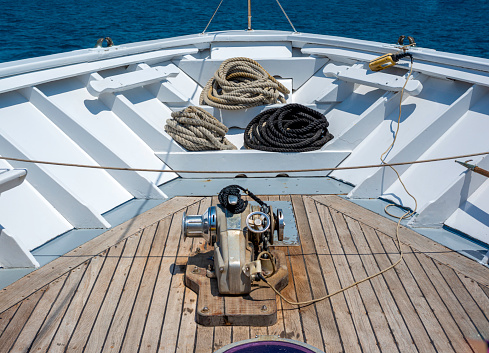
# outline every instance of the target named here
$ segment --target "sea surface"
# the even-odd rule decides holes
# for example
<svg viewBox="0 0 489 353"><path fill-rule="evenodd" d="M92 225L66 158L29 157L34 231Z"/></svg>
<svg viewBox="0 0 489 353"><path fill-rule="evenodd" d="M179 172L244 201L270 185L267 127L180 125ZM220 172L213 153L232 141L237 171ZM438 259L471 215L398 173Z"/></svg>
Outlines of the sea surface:
<svg viewBox="0 0 489 353"><path fill-rule="evenodd" d="M220 0L153 0L149 1L131 0L26 0L22 1L0 0L0 62L10 61L85 48L93 47L99 37L111 37L116 44L121 44L202 32ZM421 0L397 1L346 0L280 0L298 32L325 34L390 43L395 43L400 35L412 35L419 46L449 52L489 58L489 0ZM291 30L290 26L275 0L252 0L252 29ZM247 0L223 0L222 6L207 31L215 31L233 29L243 30L247 28Z"/></svg>

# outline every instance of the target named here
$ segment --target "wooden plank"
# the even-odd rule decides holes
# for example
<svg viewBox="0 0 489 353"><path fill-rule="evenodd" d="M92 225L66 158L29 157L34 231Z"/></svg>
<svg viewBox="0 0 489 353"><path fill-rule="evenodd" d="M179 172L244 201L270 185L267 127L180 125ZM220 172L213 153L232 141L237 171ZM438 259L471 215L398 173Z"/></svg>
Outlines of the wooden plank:
<svg viewBox="0 0 489 353"><path fill-rule="evenodd" d="M383 274L389 289L396 302L403 319L406 323L412 333L412 337L417 347L420 352L435 352L435 348L432 344L428 335L400 280L395 270L391 271L388 271ZM375 258L380 269L386 268L392 264L383 247L374 229L361 223L361 227L372 252L376 254Z"/></svg>
<svg viewBox="0 0 489 353"><path fill-rule="evenodd" d="M103 349L106 337L116 311L124 287L130 271L139 242L141 238L141 232L139 232L126 239L126 243L123 252L106 293L105 297L94 324L86 345L85 351L90 352L100 351Z"/></svg>
<svg viewBox="0 0 489 353"><path fill-rule="evenodd" d="M339 239L341 237L351 237L350 233L342 215L334 210L330 210L329 215L325 214L326 220L330 217L336 229L330 228L328 240L331 252L338 255L332 257L337 271L341 286L345 287L355 282L346 257L342 246ZM378 341L366 312L365 306L357 286L343 292L345 298L354 323L359 341L364 350L368 348L372 351L378 351ZM319 206L326 210L325 206Z"/></svg>
<svg viewBox="0 0 489 353"><path fill-rule="evenodd" d="M250 339L250 327L248 326L233 326L232 331L232 342L238 342L244 340ZM282 321L282 325L283 327L283 323Z"/></svg>
<svg viewBox="0 0 489 353"><path fill-rule="evenodd" d="M365 309L374 331L378 346L381 351L392 352L398 351L393 335L373 288L371 283L367 282L363 282L357 286L358 290L363 302ZM351 281L358 281L368 277L363 266L358 250L353 242L353 238L363 236L363 234L359 235L360 228L358 224L350 218L348 223L341 214L336 213L336 215L341 217L338 222L337 216L334 218L340 243L346 254L345 258L351 270Z"/></svg>
<svg viewBox="0 0 489 353"><path fill-rule="evenodd" d="M88 259L102 252L111 246L133 234L139 230L171 214L176 211L201 200L201 197L175 197L132 219L122 224L111 229L99 236L71 251L59 258L51 262L49 266L44 266L17 281L0 291L0 312L2 312L40 288L69 271Z"/></svg>
<svg viewBox="0 0 489 353"><path fill-rule="evenodd" d="M408 327L400 314L399 310L383 275L372 278L369 282L379 301L383 313L388 323L400 352L416 352L417 350ZM358 222L349 217L344 216L350 229L354 235L352 239L356 248L360 250L362 263L368 276L378 273L380 269L375 258L378 256L372 252L366 240L363 230Z"/></svg>
<svg viewBox="0 0 489 353"><path fill-rule="evenodd" d="M173 215L167 237L163 255L157 277L153 295L149 309L143 336L141 342L141 346L148 350L155 350L159 349L160 340L162 345L166 344L165 337L159 337L162 330L163 322L167 323L166 310L167 306L171 306L176 305L168 300L170 290L170 286L172 282L172 276L175 270L174 266L180 239L181 222L183 213L182 209Z"/></svg>
<svg viewBox="0 0 489 353"><path fill-rule="evenodd" d="M285 337L291 339L302 341L304 340L303 336L302 325L298 306L288 304L283 300L282 307L285 331ZM290 248L285 248L287 257L289 271L288 286L281 291L282 295L292 301L297 301L297 297L295 285L293 275L293 271L290 260ZM291 202L290 195L281 195L280 198L281 201L287 201Z"/></svg>
<svg viewBox="0 0 489 353"><path fill-rule="evenodd" d="M465 340L469 339L473 337L477 337L477 330L466 313L456 297L450 289L450 285L445 280L431 258L422 254L415 254L418 260L433 284L444 303L460 329ZM475 347L471 341L467 341L472 347L473 350ZM454 341L457 337L453 337Z"/></svg>
<svg viewBox="0 0 489 353"><path fill-rule="evenodd" d="M184 294L184 302L177 345L177 352L194 352L195 344L197 337L196 309L197 301L197 294L189 288L187 287ZM182 246L182 241L177 257L177 262L179 263L186 264L190 254L200 252L204 252L204 247L205 239L201 238L195 238L191 239L187 239ZM208 197L201 201L198 209L195 214L203 214L211 204L212 198ZM192 214L193 210L189 208L187 214ZM191 246L189 247L185 243L187 243ZM212 344L212 341L209 345L209 348Z"/></svg>
<svg viewBox="0 0 489 353"><path fill-rule="evenodd" d="M301 195L291 195L291 199L294 211L298 231L301 241L301 246L288 247L290 257L291 269L298 299L300 301L307 301L313 299L313 294L311 290L310 281L316 282L316 279L309 278L306 267L317 268L318 264L312 256L303 257L303 254L313 254L315 251L310 229ZM301 307L299 309L304 337L304 342L316 347L324 350L324 343L322 335L315 305L310 305ZM322 280L317 283L313 283L315 288L321 284Z"/></svg>
<svg viewBox="0 0 489 353"><path fill-rule="evenodd" d="M154 288L162 257L167 236L171 221L171 217L167 217L156 224L155 235L147 263L134 306L127 329L130 334L125 336L121 351L126 352L135 352L138 350L143 333L150 304L154 294Z"/></svg>
<svg viewBox="0 0 489 353"><path fill-rule="evenodd" d="M489 323L488 319L477 303L469 292L464 284L454 270L442 264L436 264L438 269L445 279L450 289L457 298L459 303L466 313L467 317L475 326L481 338L489 337ZM474 338L470 336L465 336L468 338ZM485 311L489 310L486 306ZM461 317L457 317L458 320Z"/></svg>
<svg viewBox="0 0 489 353"><path fill-rule="evenodd" d="M182 328L181 324L184 306L184 302L186 289L184 279L187 259L191 252L193 242L189 238L186 242L181 236L181 220L179 223L180 227L175 227L173 231L176 233L170 233L169 237L176 237L179 241L175 258L173 269L169 296L165 314L165 321L162 329L160 341L166 344L160 343L159 351L166 352L174 352L180 337L180 330L183 334L183 341L187 337L195 337L195 332L187 332L188 327ZM186 211L188 215L201 214L205 211L199 211L200 203L189 206ZM195 325L189 329L195 329Z"/></svg>
<svg viewBox="0 0 489 353"><path fill-rule="evenodd" d="M18 302L20 303L16 304L0 314L0 338L8 325L9 325L11 319L15 314L17 310L23 302Z"/></svg>
<svg viewBox="0 0 489 353"><path fill-rule="evenodd" d="M8 352L14 343L28 321L32 313L35 309L40 299L44 293L42 290L37 291L27 298L23 300L15 314L12 318L10 322L3 332L0 338L0 351L4 352Z"/></svg>
<svg viewBox="0 0 489 353"><path fill-rule="evenodd" d="M164 321L161 333L159 348L158 352L174 352L177 344L178 334L180 326L181 316L183 307L184 293L186 289L184 281L185 266L174 266L172 274L171 285L166 308Z"/></svg>
<svg viewBox="0 0 489 353"><path fill-rule="evenodd" d="M125 244L125 239L124 241L111 247L109 250L103 253L106 257L104 265L94 286L91 293L86 302L80 317L67 344L67 350L71 352L81 352L84 348L100 309L108 288L117 266Z"/></svg>
<svg viewBox="0 0 489 353"><path fill-rule="evenodd" d="M130 271L120 297L118 305L105 341L104 350L106 351L111 350L118 351L122 345L129 319L131 315L146 265L155 234L157 222L143 229L137 250L131 266ZM130 331L130 335L134 334Z"/></svg>
<svg viewBox="0 0 489 353"><path fill-rule="evenodd" d="M338 255L344 252L335 242L335 237L337 241L336 229L328 209L321 205L315 205L316 207L319 219L319 226L322 226L322 233L324 240L318 238L318 243L322 248L327 247L327 253L334 255L326 256L320 260L324 262L321 264L329 293L334 292L352 283L350 279L347 284L341 271L345 271L345 263L338 264ZM345 351L362 351L359 333L356 327L360 321L357 315L351 307L353 303L348 301L353 299L358 307L363 307L357 292L355 299L351 298L351 291L348 293L344 292L331 297L332 309L334 312L338 329L341 332L342 342ZM374 340L369 347L374 350L378 348ZM357 291L356 287L351 289ZM323 269L328 269L326 273ZM364 313L366 309L361 309Z"/></svg>
<svg viewBox="0 0 489 353"><path fill-rule="evenodd" d="M200 325L198 325L197 330L196 343L196 347L198 347L198 351L204 353L211 353L214 351L213 349L214 327L208 327ZM196 351L197 353L197 348Z"/></svg>
<svg viewBox="0 0 489 353"><path fill-rule="evenodd" d="M49 350L51 352L64 352L67 344L72 334L76 324L80 316L85 304L98 277L100 271L105 261L105 256L97 256L92 258L73 298L62 320Z"/></svg>
<svg viewBox="0 0 489 353"><path fill-rule="evenodd" d="M479 284L470 278L462 274L456 273L460 280L464 285L468 292L469 292L473 299L477 304L480 310L483 312L486 319L489 319L489 298ZM486 340L489 339L489 336L485 336Z"/></svg>
<svg viewBox="0 0 489 353"><path fill-rule="evenodd" d="M476 262L445 247L440 244L434 242L430 239L423 236L408 228L401 226L399 232L400 236L404 243L419 251L423 252L435 259L472 278L482 284L489 287L489 268L482 266ZM384 233L393 238L396 234L397 223L344 199L335 195L316 195L311 197L318 202L337 210L342 213L349 216L354 219Z"/></svg>
<svg viewBox="0 0 489 353"><path fill-rule="evenodd" d="M419 262L418 263L417 257L427 257L422 254L415 254L412 248L404 248L404 251L408 253L404 257L404 261L413 274L424 297L428 302L432 311L437 318L444 332L435 338L435 344L441 345L442 342L445 346L450 344L456 352L469 351L471 350L458 327L457 323L458 319L452 318L446 305L439 295L435 281L440 285L444 285L438 282L440 279L433 276L428 276ZM449 347L445 347L443 351L450 351ZM445 333L447 337L447 342L445 342Z"/></svg>
<svg viewBox="0 0 489 353"><path fill-rule="evenodd" d="M40 329L58 296L69 274L65 274L40 290L45 292L32 314L11 350L13 352L27 352L35 338L39 329Z"/></svg>
<svg viewBox="0 0 489 353"><path fill-rule="evenodd" d="M486 286L479 283L479 286L489 299L489 287Z"/></svg>
<svg viewBox="0 0 489 353"><path fill-rule="evenodd" d="M214 330L214 336L213 351L215 351L231 343L231 337L232 327L230 326L216 326ZM265 327L265 331L266 333L266 329Z"/></svg>
<svg viewBox="0 0 489 353"><path fill-rule="evenodd" d="M405 253L402 261L395 269L402 283L404 288L420 318L431 340L437 351L444 352L453 352L454 350L444 330L449 328L453 333L457 329L449 325L449 319L452 319L445 313L447 312L436 304L441 304L436 299L434 293L428 293L431 288L430 284L424 275L424 271L416 266L416 260L411 248L403 246ZM380 240L393 264L399 258L398 249L391 238L377 232ZM442 328L441 321L446 321ZM427 301L432 298L431 305ZM464 351L469 347L464 346ZM435 316L435 310L439 317ZM412 264L412 268L407 266Z"/></svg>
<svg viewBox="0 0 489 353"><path fill-rule="evenodd" d="M83 264L70 271L69 275L65 282L63 287L39 331L38 332L35 339L30 348L30 351L35 352L46 352L49 350L52 340L55 335L67 309L78 287L87 267L88 263L83 263Z"/></svg>
<svg viewBox="0 0 489 353"><path fill-rule="evenodd" d="M196 337L197 325L195 321L195 307L197 299L197 294L193 292L190 288L186 287L184 295L184 303L180 326L176 350L177 353L189 353L194 352Z"/></svg>
<svg viewBox="0 0 489 353"><path fill-rule="evenodd" d="M316 304L317 309L325 344L326 351L337 351L348 350L355 351L360 348L356 339L350 339L356 336L355 328L342 294L333 297L326 301ZM313 285L313 289L315 298L324 296L330 292L340 289L340 284L334 266L325 232L327 228L322 224L322 220L313 200L309 198L304 198L304 202L310 225L315 248L315 251L318 255L319 264L314 267L321 268L321 272L313 277L324 278L326 286ZM347 341L343 345L342 341Z"/></svg>

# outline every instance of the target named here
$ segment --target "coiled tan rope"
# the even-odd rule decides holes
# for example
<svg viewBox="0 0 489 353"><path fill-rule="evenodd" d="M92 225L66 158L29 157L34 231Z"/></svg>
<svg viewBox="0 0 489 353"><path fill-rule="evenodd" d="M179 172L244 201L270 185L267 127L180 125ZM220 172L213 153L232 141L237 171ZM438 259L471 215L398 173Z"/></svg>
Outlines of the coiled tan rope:
<svg viewBox="0 0 489 353"><path fill-rule="evenodd" d="M273 77L257 62L251 59L243 57L238 57L225 60L221 65L212 78L208 81L201 94L200 99L200 104L205 104L222 109L233 110L244 109L260 105L269 104L274 104L278 102L286 103L285 99L280 93L284 95L291 93L284 85L280 83Z"/></svg>
<svg viewBox="0 0 489 353"><path fill-rule="evenodd" d="M171 113L172 119L166 120L165 130L171 137L183 147L191 151L216 150L233 150L237 147L224 137L228 131L227 127L213 116L201 108L192 106L180 111Z"/></svg>

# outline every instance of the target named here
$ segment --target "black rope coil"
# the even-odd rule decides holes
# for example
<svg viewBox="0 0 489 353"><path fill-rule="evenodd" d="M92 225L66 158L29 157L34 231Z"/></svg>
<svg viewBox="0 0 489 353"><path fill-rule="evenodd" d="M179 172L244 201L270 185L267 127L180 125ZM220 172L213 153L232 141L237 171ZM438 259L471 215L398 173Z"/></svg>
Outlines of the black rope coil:
<svg viewBox="0 0 489 353"><path fill-rule="evenodd" d="M243 212L247 209L248 202L242 199L240 194L240 190L244 191L248 195L259 204L263 207L269 208L268 205L250 191L238 185L229 185L221 190L218 196L219 203L230 212L234 214L238 214ZM238 201L236 205L229 204L228 199L229 195L233 195L238 197Z"/></svg>
<svg viewBox="0 0 489 353"><path fill-rule="evenodd" d="M266 110L256 116L247 126L244 133L244 143L247 148L275 152L300 152L311 151L319 149L334 136L327 131L328 123L326 117L322 114L314 110L300 104L288 104L281 107Z"/></svg>

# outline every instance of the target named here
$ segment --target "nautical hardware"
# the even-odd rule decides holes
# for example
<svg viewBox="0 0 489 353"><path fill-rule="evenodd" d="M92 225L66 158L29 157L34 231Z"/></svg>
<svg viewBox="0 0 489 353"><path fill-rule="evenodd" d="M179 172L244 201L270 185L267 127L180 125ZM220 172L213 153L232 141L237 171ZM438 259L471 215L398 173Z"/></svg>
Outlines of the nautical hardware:
<svg viewBox="0 0 489 353"><path fill-rule="evenodd" d="M234 214L221 205L209 207L203 215L188 215L184 213L182 221L182 232L185 237L204 237L209 245L214 245L214 271L209 273L209 277L216 277L220 294L250 294L252 282L259 279L259 274L265 278L272 277L278 266L274 255L269 251L268 244L272 244L275 231L279 239L283 239L284 222L282 210L278 209L275 215L271 206L256 206L246 205L244 212ZM228 194L228 203L234 203L237 196Z"/></svg>
<svg viewBox="0 0 489 353"><path fill-rule="evenodd" d="M279 94L287 95L291 92L273 77L257 62L249 58L241 57L226 59L220 66L212 78L208 81L201 94L200 99L200 104L206 104L217 108L231 110L245 109L259 105L270 104L274 104L279 101L285 103L285 98Z"/></svg>
<svg viewBox="0 0 489 353"><path fill-rule="evenodd" d="M397 44L402 46L406 45L404 43L406 37L405 35L401 35L398 39L398 40ZM409 44L407 45L411 46L415 46L416 44L414 38L411 36L407 36L407 37Z"/></svg>
<svg viewBox="0 0 489 353"><path fill-rule="evenodd" d="M455 160L455 162L473 171L486 177L489 177L489 171L481 168L475 165L467 163L472 160L468 160L465 162L463 162Z"/></svg>
<svg viewBox="0 0 489 353"><path fill-rule="evenodd" d="M166 120L165 131L177 142L183 147L192 151L215 150L233 150L237 148L230 141L225 138L228 128L204 109L198 107L190 106L181 111L171 113L172 119Z"/></svg>
<svg viewBox="0 0 489 353"><path fill-rule="evenodd" d="M248 201L243 200L240 194L240 190L244 192L254 200L261 206L265 209L269 207L259 198L250 191L238 185L229 185L221 190L218 196L219 203L231 213L236 214L244 212L248 204Z"/></svg>
<svg viewBox="0 0 489 353"><path fill-rule="evenodd" d="M320 149L324 144L333 138L333 135L329 133L327 127L329 125L325 116L319 112L299 104L289 104L282 107L269 109L264 111L256 116L247 126L244 133L244 143L247 148L267 151L280 152L302 152Z"/></svg>
<svg viewBox="0 0 489 353"><path fill-rule="evenodd" d="M107 44L106 47L112 47L114 44L113 40L109 37L104 37L106 38L99 38L96 43L95 48L102 48L103 46L103 45L104 40Z"/></svg>
<svg viewBox="0 0 489 353"><path fill-rule="evenodd" d="M369 68L373 71L380 71L393 66L401 59L408 56L412 59L413 59L412 54L406 52L404 53L400 53L396 54L390 53L383 55L369 62Z"/></svg>

